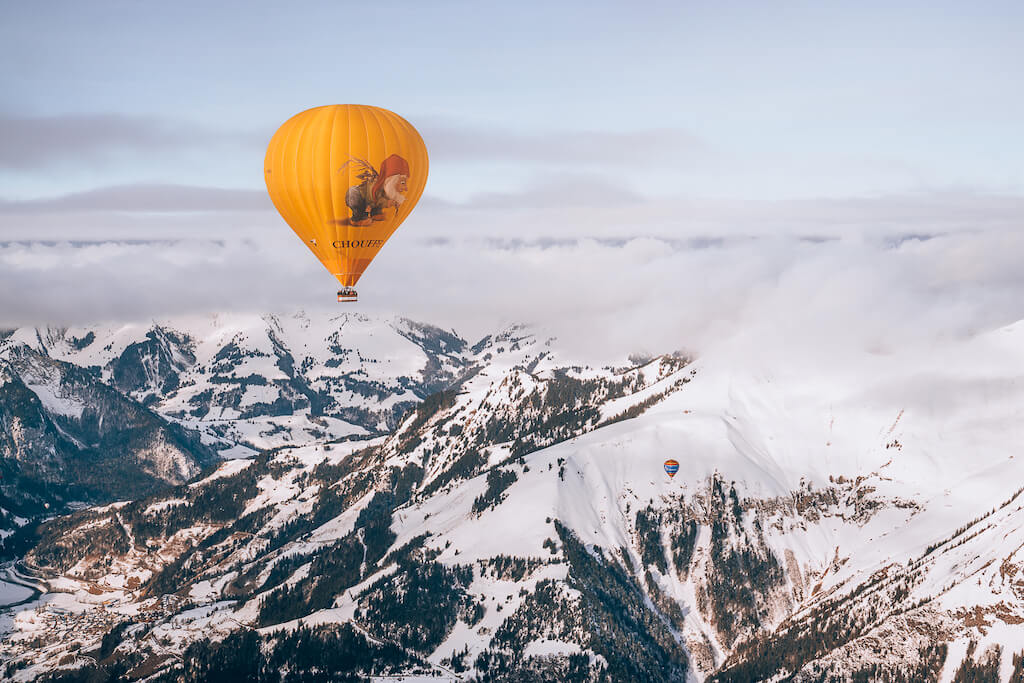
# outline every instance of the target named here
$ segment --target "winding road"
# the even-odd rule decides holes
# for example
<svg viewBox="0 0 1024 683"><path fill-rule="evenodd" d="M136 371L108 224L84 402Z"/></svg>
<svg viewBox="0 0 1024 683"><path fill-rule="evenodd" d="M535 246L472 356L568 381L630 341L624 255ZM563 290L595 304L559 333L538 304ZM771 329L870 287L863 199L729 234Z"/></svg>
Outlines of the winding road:
<svg viewBox="0 0 1024 683"><path fill-rule="evenodd" d="M35 601L50 589L48 584L43 580L31 575L31 570L25 567L20 561L11 562L0 567L0 590L4 584L22 587L30 591L29 597L11 602L3 602L3 597L0 597L0 610L7 610ZM0 596L4 595L0 591Z"/></svg>

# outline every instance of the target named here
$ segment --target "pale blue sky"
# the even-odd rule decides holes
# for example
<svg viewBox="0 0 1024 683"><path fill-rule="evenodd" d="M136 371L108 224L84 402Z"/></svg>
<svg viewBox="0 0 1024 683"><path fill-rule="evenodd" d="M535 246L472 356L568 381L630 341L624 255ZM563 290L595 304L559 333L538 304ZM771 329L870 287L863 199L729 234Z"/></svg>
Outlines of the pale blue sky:
<svg viewBox="0 0 1024 683"><path fill-rule="evenodd" d="M133 318L226 309L286 310L334 305L335 281L309 254L274 211L263 186L264 147L278 125L302 109L329 103L371 103L397 111L422 131L432 159L425 198L361 279L359 311L388 311L483 333L500 322L548 322L570 333L599 341L615 329L628 346L640 334L658 352L762 320L791 321L806 311L808 272L829 292L825 314L811 310L792 333L835 320L877 336L897 330L925 336L985 328L1024 317L1024 133L1024 2L142 2L0 2L0 325Z"/></svg>
<svg viewBox="0 0 1024 683"><path fill-rule="evenodd" d="M458 201L500 186L515 190L549 174L590 174L623 182L638 194L770 199L875 195L959 188L981 192L1018 193L1024 190L1024 77L1024 7L1019 3L918 2L797 3L563 2L488 3L350 2L121 2L4 2L0 11L0 115L18 118L116 115L181 134L182 142L157 144L147 138L114 140L103 155L82 154L13 169L0 167L0 197L8 199L48 196L112 184L147 182L259 189L263 145L278 124L300 109L333 102L373 103L399 112L424 131L434 162L428 194ZM556 138L569 131L616 135L619 148L637 135L645 140L634 157L587 159L561 149ZM477 141L490 136L499 142L475 158L457 138L468 129ZM668 132L664 146L649 144L649 132ZM510 152L534 137L530 158Z"/></svg>

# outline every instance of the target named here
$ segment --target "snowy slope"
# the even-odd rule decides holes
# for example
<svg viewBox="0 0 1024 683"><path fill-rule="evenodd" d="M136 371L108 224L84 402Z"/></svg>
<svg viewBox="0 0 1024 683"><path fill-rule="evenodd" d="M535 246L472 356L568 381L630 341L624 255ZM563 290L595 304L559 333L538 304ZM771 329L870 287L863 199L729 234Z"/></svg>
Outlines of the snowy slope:
<svg viewBox="0 0 1024 683"><path fill-rule="evenodd" d="M465 342L451 333L403 319L378 319L351 313L333 317L310 317L301 312L289 315L215 315L138 324L79 328L25 328L14 331L0 349L25 345L47 355L81 366L99 368L102 379L172 420L199 431L227 457L251 454L259 449L329 438L362 437L390 430L396 417L431 392L452 381L464 365Z"/></svg>
<svg viewBox="0 0 1024 683"><path fill-rule="evenodd" d="M318 436L290 426L291 448L231 463L201 482L123 506L55 521L25 562L73 609L92 614L104 599L109 623L150 614L118 651L135 664L154 654L153 639L180 653L190 642L222 638L249 624L270 644L302 626L350 625L373 642L396 647L438 675L503 681L543 675L558 680L766 680L788 675L804 681L878 674L875 666L907 680L952 680L959 667L981 666L991 656L1007 681L1024 646L1024 463L1017 452L1024 428L1024 324L935 345L925 351L849 354L840 362L810 354L790 358L726 345L695 360L666 356L638 366L594 367L576 363L553 341L524 327L506 330L471 347L409 341L394 321L346 320L348 354L337 364L307 348L331 343L336 324L297 319L256 323L228 326L207 345L194 327L187 333L194 361L178 388L159 401L168 414L185 411L208 376L288 378L276 360L285 347L310 386L343 376L346 389L331 390L337 405L360 396L377 411L404 402L350 392L352 372L383 384L422 372L432 353L451 379L373 441L335 443L346 427L329 423ZM24 610L5 622L14 662L23 662L33 638L46 637L47 625ZM244 422L238 407L218 399L209 403L220 417L181 420ZM128 347L111 343L111 351L88 358L108 372ZM56 643L22 677L38 674L67 651ZM38 333L52 353L70 335ZM661 469L667 457L681 463L674 479ZM389 369L373 376L367 358L378 358ZM216 357L233 342L241 354Z"/></svg>
<svg viewBox="0 0 1024 683"><path fill-rule="evenodd" d="M3 537L35 516L63 511L77 501L102 502L124 497L148 495L158 489L188 480L214 459L214 454L200 443L199 436L159 417L144 406L100 380L93 371L43 355L24 345L15 345L0 350L0 507L27 519L10 527L10 514L0 514L0 527Z"/></svg>

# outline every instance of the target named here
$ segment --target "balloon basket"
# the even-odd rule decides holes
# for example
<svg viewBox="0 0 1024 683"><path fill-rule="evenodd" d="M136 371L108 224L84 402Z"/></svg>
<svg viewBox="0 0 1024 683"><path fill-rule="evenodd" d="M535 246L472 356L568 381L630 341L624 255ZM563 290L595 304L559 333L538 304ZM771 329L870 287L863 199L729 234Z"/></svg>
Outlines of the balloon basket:
<svg viewBox="0 0 1024 683"><path fill-rule="evenodd" d="M337 292L337 302L356 302L358 299L357 291L352 288L345 288Z"/></svg>

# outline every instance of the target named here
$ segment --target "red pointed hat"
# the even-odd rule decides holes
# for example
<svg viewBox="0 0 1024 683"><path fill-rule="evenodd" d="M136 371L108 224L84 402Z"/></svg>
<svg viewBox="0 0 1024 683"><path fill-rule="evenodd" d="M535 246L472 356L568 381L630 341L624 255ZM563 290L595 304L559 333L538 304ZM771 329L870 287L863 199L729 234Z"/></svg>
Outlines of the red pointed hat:
<svg viewBox="0 0 1024 683"><path fill-rule="evenodd" d="M387 178L396 175L404 175L408 176L410 174L408 162L400 156L393 154L386 158L381 165L379 175L372 188L373 196L379 195L384 183Z"/></svg>

